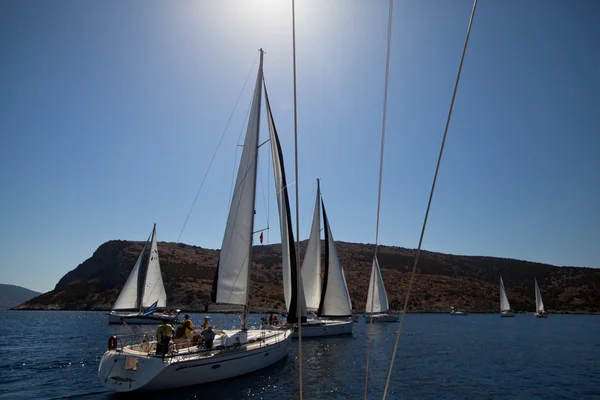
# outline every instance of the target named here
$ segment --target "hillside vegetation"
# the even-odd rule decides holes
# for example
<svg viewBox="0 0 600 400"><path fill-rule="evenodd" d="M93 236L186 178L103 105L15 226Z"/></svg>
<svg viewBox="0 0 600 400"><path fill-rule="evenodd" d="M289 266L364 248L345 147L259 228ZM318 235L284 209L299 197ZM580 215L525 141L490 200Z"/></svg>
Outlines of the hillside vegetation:
<svg viewBox="0 0 600 400"><path fill-rule="evenodd" d="M518 311L533 311L535 302L533 276L537 277L547 310L551 312L600 313L600 269L578 267L559 267L532 262L501 258L444 254L424 251L421 255L409 306L410 312L448 312L451 305L472 312L499 312L499 278L502 274L512 308ZM92 256L63 277L52 291L34 298L15 308L18 309L85 310L110 310L127 278L143 246L142 242L110 241L101 245ZM181 244L160 242L159 247L160 262L167 294L169 307L190 311L204 311L209 299L219 251ZM250 303L254 309L284 309L281 271L281 246L275 245L254 246ZM338 242L337 246L355 311L364 311L374 245ZM402 309L416 250L397 247L382 246L378 255L391 308L397 310ZM301 242L301 257L307 243Z"/></svg>

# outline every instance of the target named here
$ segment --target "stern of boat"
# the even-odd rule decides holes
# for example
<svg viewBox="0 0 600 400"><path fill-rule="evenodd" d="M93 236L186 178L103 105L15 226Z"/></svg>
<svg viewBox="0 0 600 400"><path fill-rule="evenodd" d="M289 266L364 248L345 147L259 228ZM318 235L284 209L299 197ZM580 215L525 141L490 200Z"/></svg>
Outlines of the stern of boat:
<svg viewBox="0 0 600 400"><path fill-rule="evenodd" d="M117 392L127 392L139 390L153 380L165 367L165 365L161 357L155 357L144 354L130 354L119 349L107 351L103 356L99 365L98 374L101 384L108 389Z"/></svg>

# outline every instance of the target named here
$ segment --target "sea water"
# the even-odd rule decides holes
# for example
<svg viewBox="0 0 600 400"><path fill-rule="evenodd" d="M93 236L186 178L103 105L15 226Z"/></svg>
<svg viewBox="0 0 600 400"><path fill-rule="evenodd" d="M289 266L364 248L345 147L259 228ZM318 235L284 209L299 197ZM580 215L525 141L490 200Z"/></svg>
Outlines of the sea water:
<svg viewBox="0 0 600 400"><path fill-rule="evenodd" d="M600 316L572 315L550 315L548 319L537 319L531 314L519 314L512 318L501 318L496 314L453 316L445 314L407 314L388 388L388 399L581 399L600 398ZM127 327L107 325L107 317L103 312L17 311L2 310L0 314L0 399L119 399L124 397L107 391L100 383L97 374L98 364L107 347L109 335L129 333ZM353 335L327 338L304 339L302 349L304 399L360 399L364 397L367 348L369 326L362 318L355 324ZM265 369L240 377L199 386L125 397L145 399L297 399L299 393L298 342L293 340L287 358ZM399 323L373 324L369 366L368 399L378 399L382 397ZM212 323L223 327L240 324L235 316L212 315ZM145 332L152 336L155 326L133 327L136 332ZM190 314L194 323L201 324L204 314ZM260 315L251 315L251 323L258 324Z"/></svg>

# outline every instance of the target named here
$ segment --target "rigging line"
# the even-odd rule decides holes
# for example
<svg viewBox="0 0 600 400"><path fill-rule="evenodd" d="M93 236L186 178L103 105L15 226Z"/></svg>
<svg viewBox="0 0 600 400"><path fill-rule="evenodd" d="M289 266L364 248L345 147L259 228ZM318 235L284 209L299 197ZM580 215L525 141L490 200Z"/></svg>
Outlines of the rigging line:
<svg viewBox="0 0 600 400"><path fill-rule="evenodd" d="M247 83L250 76L256 63L258 56L257 56L254 61L241 90L238 96L228 120L222 133L213 155L210 161L205 174L202 180L199 188L185 220L182 228L178 237L177 242L179 243L182 235L189 220L191 214L204 184L209 173L215 158L221 145L226 132L231 121L240 99L242 95Z"/></svg>
<svg viewBox="0 0 600 400"><path fill-rule="evenodd" d="M375 275L376 271L374 271L378 248L380 213L384 154L386 126L387 108L389 77L389 71L392 33L393 11L393 0L389 0L388 20L387 43L385 78L383 106L381 142L380 157L379 176L376 221L376 236L373 263L371 271L371 276L373 279L371 290L371 306L369 324L369 329L367 346L366 365L365 382L364 399L367 400L369 365L373 320L373 314L375 290Z"/></svg>
<svg viewBox="0 0 600 400"><path fill-rule="evenodd" d="M451 118L460 79L465 56L477 5L478 0L474 0L464 45L459 66L456 80L444 132L436 167L426 211L421 232L418 246L410 278L398 331L397 332L396 339L382 400L386 398L394 362L403 325L411 290L413 285L417 265L420 254L428 217L430 210L435 187L440 166Z"/></svg>
<svg viewBox="0 0 600 400"><path fill-rule="evenodd" d="M296 40L295 17L295 1L292 0L292 14L293 70L293 89L294 111L294 132L295 154L295 173L296 189L295 193L296 207L296 265L299 266L299 237L300 233L299 224L299 196L298 173L298 155L297 120L297 112L296 57ZM303 387L302 383L303 379L302 368L302 330L301 325L302 305L300 268L296 268L297 296L297 313L298 341L299 382L299 399L302 400L303 396Z"/></svg>

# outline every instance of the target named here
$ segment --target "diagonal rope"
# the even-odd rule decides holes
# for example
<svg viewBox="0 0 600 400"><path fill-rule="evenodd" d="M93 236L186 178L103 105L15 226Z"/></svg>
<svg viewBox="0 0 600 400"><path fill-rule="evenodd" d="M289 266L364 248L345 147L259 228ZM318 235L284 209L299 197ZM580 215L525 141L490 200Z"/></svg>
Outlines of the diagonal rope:
<svg viewBox="0 0 600 400"><path fill-rule="evenodd" d="M416 254L411 274L398 331L397 332L395 344L389 369L385 387L382 399L384 400L387 394L391 377L393 366L404 321L410 294L413 284L417 265L420 254L428 217L431 205L438 174L451 118L462 69L474 18L478 0L474 0L474 2L470 18L460 63L455 84L451 102L448 114L436 168L426 211Z"/></svg>
<svg viewBox="0 0 600 400"><path fill-rule="evenodd" d="M258 56L257 56L254 61L241 90L238 96L228 120L222 133L216 148L208 165L207 169L199 187L195 197L185 220L182 228L178 237L177 242L179 243L182 235L185 229L203 186L209 173L215 158L221 145L226 132L231 121L240 99L245 88L249 78L252 72Z"/></svg>
<svg viewBox="0 0 600 400"><path fill-rule="evenodd" d="M387 43L386 63L384 92L383 107L382 126L381 143L380 158L378 192L376 223L376 236L373 263L371 271L371 277L374 277L375 261L377 257L378 247L381 197L384 155L387 109L389 78L389 71L391 47L393 12L393 0L389 0L388 20ZM365 382L364 399L367 399L368 386L369 366L373 320L373 313L375 289L375 279L372 279L371 296L371 306L369 324L369 329L367 346L366 365Z"/></svg>
<svg viewBox="0 0 600 400"><path fill-rule="evenodd" d="M294 109L294 129L295 151L295 178L296 192L295 190L296 212L296 265L299 266L299 238L300 234L299 223L299 196L298 173L298 145L297 122L297 97L296 74L296 41L295 18L295 1L292 0L292 25L293 47L293 87ZM302 375L302 330L301 325L302 305L300 268L296 268L297 296L299 299L297 303L298 353L299 371L299 399L302 400L303 396Z"/></svg>

